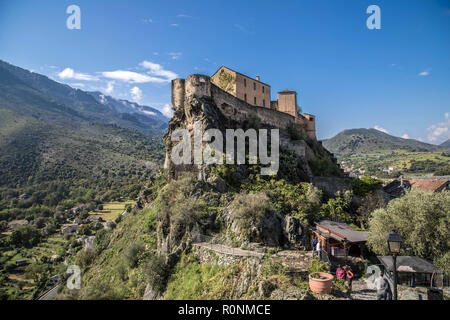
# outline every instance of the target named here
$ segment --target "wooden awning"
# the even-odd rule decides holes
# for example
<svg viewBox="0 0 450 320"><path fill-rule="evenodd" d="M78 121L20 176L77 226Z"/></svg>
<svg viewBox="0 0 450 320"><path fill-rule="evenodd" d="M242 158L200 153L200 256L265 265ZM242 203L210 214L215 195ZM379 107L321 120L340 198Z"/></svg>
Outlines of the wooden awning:
<svg viewBox="0 0 450 320"><path fill-rule="evenodd" d="M316 224L316 231L317 231L324 236L332 238L342 242L343 241L347 241L351 243L361 243L366 242L369 232L363 231L357 231L350 226L344 223L337 222L326 220L322 220Z"/></svg>
<svg viewBox="0 0 450 320"><path fill-rule="evenodd" d="M398 256L396 262L397 268L397 272L419 273L430 274L435 272L442 273L442 271L437 268L431 263L421 258L414 256ZM393 256L377 256L377 257L383 265L388 272L393 272Z"/></svg>

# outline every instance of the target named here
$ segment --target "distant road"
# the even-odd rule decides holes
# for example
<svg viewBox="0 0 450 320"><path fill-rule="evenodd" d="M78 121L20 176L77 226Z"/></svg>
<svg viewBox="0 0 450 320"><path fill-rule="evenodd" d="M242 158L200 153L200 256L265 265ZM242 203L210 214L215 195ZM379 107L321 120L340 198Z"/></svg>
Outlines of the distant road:
<svg viewBox="0 0 450 320"><path fill-rule="evenodd" d="M40 297L39 296L38 300L53 300L56 296L58 294L58 290L60 286L58 285L57 285L45 293Z"/></svg>

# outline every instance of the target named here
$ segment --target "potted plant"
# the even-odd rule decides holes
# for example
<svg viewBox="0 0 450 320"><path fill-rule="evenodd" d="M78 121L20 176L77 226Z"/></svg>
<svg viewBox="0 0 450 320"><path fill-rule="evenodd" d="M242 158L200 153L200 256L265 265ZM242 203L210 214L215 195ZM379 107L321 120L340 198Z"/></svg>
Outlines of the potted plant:
<svg viewBox="0 0 450 320"><path fill-rule="evenodd" d="M332 288L334 277L333 275L327 272L329 268L328 263L322 262L316 257L311 260L310 267L307 269L309 273L309 286L312 291L320 294L329 293Z"/></svg>

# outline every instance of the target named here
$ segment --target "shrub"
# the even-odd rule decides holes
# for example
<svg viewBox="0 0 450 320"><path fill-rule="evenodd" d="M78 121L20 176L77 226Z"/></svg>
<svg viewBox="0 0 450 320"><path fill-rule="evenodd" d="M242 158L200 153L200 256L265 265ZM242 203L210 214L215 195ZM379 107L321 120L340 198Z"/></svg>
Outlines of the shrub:
<svg viewBox="0 0 450 320"><path fill-rule="evenodd" d="M144 275L149 283L153 290L157 291L158 293L162 293L166 286L167 280L169 273L169 269L165 262L165 260L163 256L156 254L150 254L145 260L143 265Z"/></svg>
<svg viewBox="0 0 450 320"><path fill-rule="evenodd" d="M373 192L378 189L380 189L383 182L380 180L367 176L366 176L359 179L352 179L351 184L352 189L355 195L361 196L361 197L369 194Z"/></svg>
<svg viewBox="0 0 450 320"><path fill-rule="evenodd" d="M85 224L80 227L79 228L77 232L78 234L82 235L86 235L88 236L92 234L92 232L89 226L90 225Z"/></svg>
<svg viewBox="0 0 450 320"><path fill-rule="evenodd" d="M414 255L431 260L439 260L450 251L450 235L448 226L450 225L450 192L446 191L435 193L424 193L418 190L413 189L400 198L391 200L386 208L377 209L373 212L369 221L369 230L370 232L367 243L370 248L377 254L387 254L388 250L385 238L389 231L395 227L403 240L403 248L411 248L407 255Z"/></svg>
<svg viewBox="0 0 450 320"><path fill-rule="evenodd" d="M312 171L315 177L316 176L339 176L340 174L339 170L337 165L332 162L330 158L326 157L322 157L324 158L318 158L314 160L309 162Z"/></svg>
<svg viewBox="0 0 450 320"><path fill-rule="evenodd" d="M283 265L279 262L277 261L273 261L271 257L265 259L261 267L262 276L263 275L266 277L268 277L276 275L280 276L282 275L286 275L288 268Z"/></svg>
<svg viewBox="0 0 450 320"><path fill-rule="evenodd" d="M91 249L85 249L87 250L82 250L77 257L76 262L76 264L80 266L82 269L86 269L92 263L96 257L95 251Z"/></svg>
<svg viewBox="0 0 450 320"><path fill-rule="evenodd" d="M309 268L307 268L307 270L310 274L318 272L328 272L329 270L329 265L327 262L323 262L317 257L315 257L311 260Z"/></svg>
<svg viewBox="0 0 450 320"><path fill-rule="evenodd" d="M230 205L230 209L232 216L233 220L236 220L241 228L245 231L245 230L249 230L254 226L260 229L262 220L266 217L273 211L272 205L268 197L265 192L260 192L255 194L249 193L242 193L237 195Z"/></svg>
<svg viewBox="0 0 450 320"><path fill-rule="evenodd" d="M41 235L38 229L34 226L27 225L18 228L11 233L10 240L11 244L19 247L23 247L30 248L36 245L40 242L41 239Z"/></svg>
<svg viewBox="0 0 450 320"><path fill-rule="evenodd" d="M171 181L161 192L156 201L157 219L165 228L169 228L183 232L183 230L188 229L193 226L194 223L198 221L202 214L205 210L206 206L205 202L193 195L196 182L195 176L191 174L185 174L177 180Z"/></svg>
<svg viewBox="0 0 450 320"><path fill-rule="evenodd" d="M102 229L97 232L96 235L94 242L94 245L97 256L99 254L108 247L110 239L110 232L109 232L106 230Z"/></svg>
<svg viewBox="0 0 450 320"><path fill-rule="evenodd" d="M145 250L145 245L141 242L135 242L130 245L126 250L124 256L126 262L130 268L135 268L138 264L141 257L141 255Z"/></svg>
<svg viewBox="0 0 450 320"><path fill-rule="evenodd" d="M304 133L303 135L304 130L304 126L303 126L300 124L293 122L289 122L289 123L286 128L288 134L291 140L300 140L304 138Z"/></svg>

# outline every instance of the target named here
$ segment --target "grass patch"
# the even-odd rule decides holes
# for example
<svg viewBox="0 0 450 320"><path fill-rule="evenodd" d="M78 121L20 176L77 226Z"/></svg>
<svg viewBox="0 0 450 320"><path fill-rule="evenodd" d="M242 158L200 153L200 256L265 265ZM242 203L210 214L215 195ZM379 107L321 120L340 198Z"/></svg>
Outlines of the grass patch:
<svg viewBox="0 0 450 320"><path fill-rule="evenodd" d="M127 205L134 205L135 201L130 200L132 201L120 202L113 202L105 203L103 206L103 210L98 210L88 213L91 215L101 217L103 220L107 221L112 220L112 221L116 219L124 212Z"/></svg>

